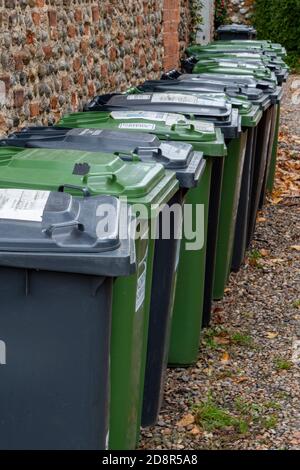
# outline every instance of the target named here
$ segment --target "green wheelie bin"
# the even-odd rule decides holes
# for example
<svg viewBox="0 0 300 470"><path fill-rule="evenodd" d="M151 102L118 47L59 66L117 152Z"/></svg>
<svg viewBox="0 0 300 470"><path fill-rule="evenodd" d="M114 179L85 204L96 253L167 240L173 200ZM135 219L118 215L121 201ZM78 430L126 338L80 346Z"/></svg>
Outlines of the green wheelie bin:
<svg viewBox="0 0 300 470"><path fill-rule="evenodd" d="M137 212L138 218L136 247L137 261L137 273L128 279L118 279L114 282L112 311L111 364L110 447L116 449L131 449L135 447L139 433L146 361L149 317L151 298L153 260L155 255L156 233L158 218L158 209L170 201L178 191L178 183L173 172L164 170L162 165L139 162L126 162L113 154L68 150L28 149L14 148L15 156L12 156L12 148L8 148L10 159L8 163L7 148L3 146L0 150L0 160L4 158L8 164L0 166L0 188L23 188L66 191L78 196L109 194L128 201Z"/></svg>
<svg viewBox="0 0 300 470"><path fill-rule="evenodd" d="M197 360L200 335L200 327L202 320L202 311L204 318L210 318L218 226L220 205L222 199L227 197L227 191L222 186L224 167L227 151L222 133L225 133L228 143L238 138L240 126L240 119L236 110L230 111L226 120L219 111L215 108L214 115L215 123L189 120L183 115L171 113L142 111L127 111L74 113L66 116L58 124L63 127L76 128L119 129L125 132L139 130L157 135L161 140L185 142L192 144L195 150L202 151L207 162L205 181L214 180L210 190L208 215L207 242L203 248L192 252L181 249L177 277L178 279L174 305L169 357L169 364L174 365L189 365ZM203 191L199 202L204 204L205 211L207 211L206 186L202 185ZM232 159L238 158L236 154L230 153ZM235 146L230 145L229 150L235 150ZM191 295L187 298L186 293L191 291ZM186 321L187 316L191 321Z"/></svg>
<svg viewBox="0 0 300 470"><path fill-rule="evenodd" d="M208 207L210 187L210 169L206 169L206 163L201 152L195 152L190 144L179 142L161 142L155 135L117 130L72 129L57 127L30 127L10 135L7 139L2 141L1 145L18 145L24 147L47 148L62 148L78 150L116 152L125 162L138 158L143 162L161 163L166 169L175 171L180 187L173 199L171 209L176 217L181 218L181 214L174 211L189 206L184 204L187 197L192 207L192 212L197 214L197 204L203 203ZM180 238L175 237L170 231L170 237L165 240L159 240L155 248L153 272L160 274L153 276L152 285L147 356L144 392L143 419L144 424L154 424L158 417L162 396L167 360L173 308L174 290L176 278L177 268L180 263ZM203 231L203 243L205 242L207 223L199 220L198 229L200 235ZM186 240L183 244L183 252L185 247ZM165 226L162 230L169 229ZM204 278L203 272L200 278ZM162 221L165 224L168 220Z"/></svg>

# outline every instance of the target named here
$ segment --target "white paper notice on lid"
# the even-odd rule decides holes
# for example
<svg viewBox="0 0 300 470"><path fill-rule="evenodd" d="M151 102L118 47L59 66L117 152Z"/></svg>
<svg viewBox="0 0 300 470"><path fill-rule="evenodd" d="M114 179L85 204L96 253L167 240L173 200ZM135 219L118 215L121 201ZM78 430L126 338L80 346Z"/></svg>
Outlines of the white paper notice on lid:
<svg viewBox="0 0 300 470"><path fill-rule="evenodd" d="M80 130L80 132L78 132L78 129L73 129L67 133L70 135L73 135L71 134L82 136L98 136L102 134L104 130L100 129L88 129Z"/></svg>
<svg viewBox="0 0 300 470"><path fill-rule="evenodd" d="M167 113L160 112L144 111L113 111L110 115L113 119L120 120L138 119L142 119L156 121L165 121L166 117L167 117Z"/></svg>
<svg viewBox="0 0 300 470"><path fill-rule="evenodd" d="M127 96L127 100L149 100L151 99L151 95L147 94L132 94L134 95L129 95Z"/></svg>
<svg viewBox="0 0 300 470"><path fill-rule="evenodd" d="M149 111L114 111L110 114L113 119L118 120L127 120L134 119L147 120L159 122L164 122L168 126L181 122L186 122L186 118L182 115L174 113L155 112Z"/></svg>
<svg viewBox="0 0 300 470"><path fill-rule="evenodd" d="M166 118L165 122L167 126L171 126L175 124L182 123L184 123L183 124L187 122L187 120L183 115L177 114L168 113Z"/></svg>
<svg viewBox="0 0 300 470"><path fill-rule="evenodd" d="M120 129L124 129L133 130L131 129L138 130L155 130L155 124L147 123L122 123L117 127Z"/></svg>
<svg viewBox="0 0 300 470"><path fill-rule="evenodd" d="M186 159L192 147L188 144L182 143L177 143L177 142L173 144L163 142L162 144L161 142L160 148L164 156L170 156L173 160L178 159Z"/></svg>
<svg viewBox="0 0 300 470"><path fill-rule="evenodd" d="M213 133L215 129L215 127L213 123L206 122L202 121L192 121L191 123L193 124L196 131L201 132L206 132Z"/></svg>
<svg viewBox="0 0 300 470"><path fill-rule="evenodd" d="M235 68L251 69L252 71L253 67L251 64L241 63L237 63L228 61L221 62L220 60L219 65L221 66Z"/></svg>
<svg viewBox="0 0 300 470"><path fill-rule="evenodd" d="M37 222L41 222L45 207L47 203L50 193L49 191L40 191L16 189L0 189L0 219L19 220Z"/></svg>
<svg viewBox="0 0 300 470"><path fill-rule="evenodd" d="M225 67L238 68L239 66L239 64L237 63L226 61L222 62L220 60L219 64L220 66Z"/></svg>
<svg viewBox="0 0 300 470"><path fill-rule="evenodd" d="M175 93L154 93L152 97L152 103L172 103L193 104L202 104L198 102L200 98L194 95Z"/></svg>

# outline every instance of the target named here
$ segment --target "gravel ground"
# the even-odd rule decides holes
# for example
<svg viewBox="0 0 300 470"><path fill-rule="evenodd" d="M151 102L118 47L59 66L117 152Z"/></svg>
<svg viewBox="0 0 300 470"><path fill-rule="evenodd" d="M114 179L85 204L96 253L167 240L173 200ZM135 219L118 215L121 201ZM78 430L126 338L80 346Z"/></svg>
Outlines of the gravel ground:
<svg viewBox="0 0 300 470"><path fill-rule="evenodd" d="M168 371L164 402L159 421L157 426L143 430L141 448L148 449L251 449L262 450L277 449L300 450L300 235L300 209L299 176L288 177L291 158L294 171L299 170L300 134L300 105L292 102L292 95L295 91L293 83L300 77L293 76L289 80L282 109L282 129L279 150L279 164L275 194L259 215L256 234L245 264L238 274L232 274L224 299L214 305L213 323L210 328L204 331L197 364L189 369L174 369Z"/></svg>

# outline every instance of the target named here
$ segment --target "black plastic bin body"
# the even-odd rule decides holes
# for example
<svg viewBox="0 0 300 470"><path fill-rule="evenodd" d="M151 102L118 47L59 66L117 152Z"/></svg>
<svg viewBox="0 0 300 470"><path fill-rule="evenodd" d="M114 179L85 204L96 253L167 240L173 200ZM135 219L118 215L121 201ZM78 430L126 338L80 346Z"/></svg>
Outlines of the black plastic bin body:
<svg viewBox="0 0 300 470"><path fill-rule="evenodd" d="M183 207L187 191L196 186L204 171L205 163L201 152L194 152L191 145L180 142L162 142L154 135L143 133L112 130L86 129L73 129L57 127L30 127L10 135L8 139L2 141L2 145L8 145L26 147L94 151L99 151L119 154L120 158L130 162L136 154L141 161L157 163L161 163L166 169L174 171L179 182L180 188L159 215L159 233L155 242L151 296L147 357L144 390L144 400L142 421L144 425L155 423L160 409L164 386L165 373L167 366L169 343L171 328L171 317L173 309L173 298L177 267L176 262L180 241L178 233L177 219L170 224L170 236L167 240L162 237L163 218L164 212L175 204Z"/></svg>
<svg viewBox="0 0 300 470"><path fill-rule="evenodd" d="M36 191L13 190L14 197L24 201L29 193L35 193L35 198L46 196L47 201L40 221L22 220L17 216L11 219L2 210L12 190L0 190L0 297L1 301L0 328L1 350L7 353L1 359L0 372L1 380L0 395L1 409L0 432L0 448L6 450L103 450L107 447L109 408L109 363L112 289L114 277L131 274L135 269L134 241L130 240L119 242L118 235L102 241L97 236L93 225L97 208L102 204L112 204L117 210L118 200L107 196L78 200L67 194Z"/></svg>
<svg viewBox="0 0 300 470"><path fill-rule="evenodd" d="M217 40L253 40L257 38L257 32L252 26L237 24L229 24L220 26L217 30Z"/></svg>

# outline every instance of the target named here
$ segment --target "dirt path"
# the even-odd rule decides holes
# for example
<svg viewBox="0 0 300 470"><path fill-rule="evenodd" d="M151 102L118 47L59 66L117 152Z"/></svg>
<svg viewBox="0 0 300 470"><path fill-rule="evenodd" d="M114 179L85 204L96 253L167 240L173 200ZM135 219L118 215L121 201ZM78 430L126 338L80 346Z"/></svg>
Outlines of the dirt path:
<svg viewBox="0 0 300 470"><path fill-rule="evenodd" d="M282 131L280 136L279 159L275 194L259 216L255 237L245 265L238 274L232 274L225 298L214 305L214 320L212 326L204 332L198 362L193 368L169 370L164 404L158 425L143 431L141 449L300 449L300 234L300 193L299 189L300 159L300 105L293 101L295 76L288 81L282 112Z"/></svg>

